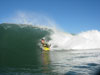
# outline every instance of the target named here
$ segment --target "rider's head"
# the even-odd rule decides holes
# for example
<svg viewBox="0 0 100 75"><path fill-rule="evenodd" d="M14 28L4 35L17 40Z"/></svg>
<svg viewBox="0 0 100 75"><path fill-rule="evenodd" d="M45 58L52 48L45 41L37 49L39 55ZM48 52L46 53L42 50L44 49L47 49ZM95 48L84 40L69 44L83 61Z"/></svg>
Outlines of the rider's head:
<svg viewBox="0 0 100 75"><path fill-rule="evenodd" d="M43 39L41 39L41 42L44 43L46 41Z"/></svg>
<svg viewBox="0 0 100 75"><path fill-rule="evenodd" d="M44 41L44 39L41 40Z"/></svg>

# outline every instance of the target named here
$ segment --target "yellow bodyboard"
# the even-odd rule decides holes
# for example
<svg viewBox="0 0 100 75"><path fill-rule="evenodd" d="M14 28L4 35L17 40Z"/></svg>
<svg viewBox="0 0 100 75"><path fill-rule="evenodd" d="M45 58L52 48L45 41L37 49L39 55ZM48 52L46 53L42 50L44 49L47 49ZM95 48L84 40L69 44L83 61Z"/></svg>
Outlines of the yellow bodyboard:
<svg viewBox="0 0 100 75"><path fill-rule="evenodd" d="M43 47L43 50L48 51L51 49L47 47Z"/></svg>

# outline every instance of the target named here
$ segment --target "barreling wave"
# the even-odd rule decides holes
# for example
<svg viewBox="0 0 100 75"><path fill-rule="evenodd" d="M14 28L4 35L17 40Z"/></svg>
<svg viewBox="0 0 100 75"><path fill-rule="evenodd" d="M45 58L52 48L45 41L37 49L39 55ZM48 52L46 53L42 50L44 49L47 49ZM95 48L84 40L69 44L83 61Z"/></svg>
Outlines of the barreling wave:
<svg viewBox="0 0 100 75"><path fill-rule="evenodd" d="M45 27L42 28L42 27L35 26L22 24L18 25L20 24L10 24L2 23L4 24L0 24L0 36L1 34L0 41L1 41L0 44L0 50L4 49L8 49L6 50L11 49L34 49L38 47L38 43L41 38L45 37L50 35L51 30Z"/></svg>
<svg viewBox="0 0 100 75"><path fill-rule="evenodd" d="M26 61L23 61L27 59L27 61L31 61L29 62L34 61L34 63L38 63L37 62L34 58L33 60L34 57L37 58L37 57L35 57L40 52L38 51L42 51L41 50L38 44L39 43L41 38L45 37L49 38L46 40L49 40L50 32L52 32L51 29L50 29L46 27L42 27L29 25L21 24L12 24L2 23L4 24L0 24L0 61L3 61L1 62L0 63L2 65L4 64L5 66L5 63L10 65L13 63L9 61L17 62L19 61L19 57L23 63L22 64L26 62Z"/></svg>

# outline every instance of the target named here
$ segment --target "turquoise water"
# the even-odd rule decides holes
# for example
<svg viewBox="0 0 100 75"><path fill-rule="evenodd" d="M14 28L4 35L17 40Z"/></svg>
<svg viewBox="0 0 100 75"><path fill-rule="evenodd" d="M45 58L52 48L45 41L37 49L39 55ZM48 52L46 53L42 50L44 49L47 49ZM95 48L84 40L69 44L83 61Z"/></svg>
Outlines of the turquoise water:
<svg viewBox="0 0 100 75"><path fill-rule="evenodd" d="M42 51L39 45L40 39L44 37L46 37L49 41L50 39L49 37L52 32L52 30L48 29L44 28L46 29L30 26L21 25L13 24L0 24L0 75L96 75L100 68L100 49L88 50L57 50L46 52Z"/></svg>

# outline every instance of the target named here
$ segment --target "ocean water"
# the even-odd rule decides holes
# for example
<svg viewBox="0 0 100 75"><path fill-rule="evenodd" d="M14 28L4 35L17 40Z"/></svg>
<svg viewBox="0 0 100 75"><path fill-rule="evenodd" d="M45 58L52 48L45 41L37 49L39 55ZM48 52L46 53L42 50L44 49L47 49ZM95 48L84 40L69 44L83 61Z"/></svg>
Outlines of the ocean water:
<svg viewBox="0 0 100 75"><path fill-rule="evenodd" d="M74 35L67 33L62 32L58 30L52 29L47 27L31 26L33 25L10 24L2 23L4 24L0 24L0 75L99 75L100 67L100 32L95 30L93 31L84 32L77 35ZM40 46L40 40L41 38L45 38L51 45L51 51L46 52L42 51L41 47Z"/></svg>

